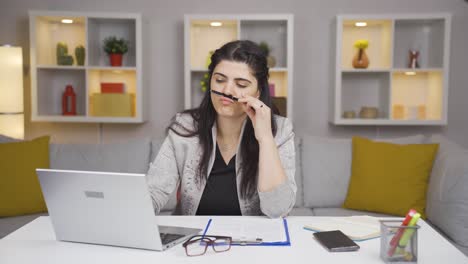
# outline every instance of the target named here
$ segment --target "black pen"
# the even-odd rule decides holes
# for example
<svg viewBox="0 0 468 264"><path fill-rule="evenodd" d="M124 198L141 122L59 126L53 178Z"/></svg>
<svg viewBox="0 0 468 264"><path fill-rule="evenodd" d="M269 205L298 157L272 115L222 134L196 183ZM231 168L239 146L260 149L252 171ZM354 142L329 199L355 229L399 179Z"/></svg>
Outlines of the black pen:
<svg viewBox="0 0 468 264"><path fill-rule="evenodd" d="M231 95L224 94L224 93L213 90L211 90L211 92L218 95L223 96L227 98L231 99L237 102L240 99L236 97Z"/></svg>

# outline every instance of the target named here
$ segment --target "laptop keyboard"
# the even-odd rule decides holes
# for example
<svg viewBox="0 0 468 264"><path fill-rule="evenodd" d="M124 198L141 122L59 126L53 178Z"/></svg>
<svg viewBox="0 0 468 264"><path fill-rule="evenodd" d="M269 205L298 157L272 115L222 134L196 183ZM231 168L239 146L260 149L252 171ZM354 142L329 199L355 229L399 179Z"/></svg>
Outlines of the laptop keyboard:
<svg viewBox="0 0 468 264"><path fill-rule="evenodd" d="M184 235L177 234L165 233L160 233L161 241L163 245L165 245L178 239L182 237L184 237Z"/></svg>

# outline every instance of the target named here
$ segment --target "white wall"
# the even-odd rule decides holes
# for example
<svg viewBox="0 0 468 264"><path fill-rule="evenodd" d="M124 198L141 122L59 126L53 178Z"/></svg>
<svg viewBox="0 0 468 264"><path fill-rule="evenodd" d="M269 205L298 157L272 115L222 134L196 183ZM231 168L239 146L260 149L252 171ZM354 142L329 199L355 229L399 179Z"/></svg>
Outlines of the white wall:
<svg viewBox="0 0 468 264"><path fill-rule="evenodd" d="M2 0L0 11L0 43L13 43L23 47L25 63L29 65L29 45L28 10L94 11L113 12L138 12L143 14L145 40L144 47L144 62L148 70L144 74L148 84L149 108L149 122L139 125L103 124L101 129L99 124L35 123L26 122L26 138L33 138L40 135L49 134L54 142L98 142L101 134L103 143L136 137L149 136L156 138L164 137L165 128L172 116L183 108L183 15L187 13L215 14L220 13L291 13L295 15L294 100L294 123L297 134L309 134L322 136L347 137L357 134L370 137L397 136L419 133L444 133L457 142L468 147L468 45L468 3L462 0L395 0L391 1L375 0L334 0L322 1L300 0L239 0L235 1L219 0L135 0L131 1L91 0L69 1L49 0ZM337 14L366 13L418 13L447 12L452 14L452 31L450 69L450 80L448 127L388 127L384 126L350 127L336 127L328 123L328 95L331 85L333 63L331 59L334 46L334 33L333 20ZM30 120L30 81L28 72L25 77L25 95L26 119Z"/></svg>

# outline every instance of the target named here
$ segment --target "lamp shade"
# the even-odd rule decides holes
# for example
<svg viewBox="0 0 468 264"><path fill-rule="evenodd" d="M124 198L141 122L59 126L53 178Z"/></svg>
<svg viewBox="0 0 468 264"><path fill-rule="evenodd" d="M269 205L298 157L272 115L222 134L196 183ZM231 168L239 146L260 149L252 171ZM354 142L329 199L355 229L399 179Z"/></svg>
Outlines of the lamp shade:
<svg viewBox="0 0 468 264"><path fill-rule="evenodd" d="M0 134L18 138L24 138L23 87L23 67L22 50L20 47L0 46L0 125Z"/></svg>

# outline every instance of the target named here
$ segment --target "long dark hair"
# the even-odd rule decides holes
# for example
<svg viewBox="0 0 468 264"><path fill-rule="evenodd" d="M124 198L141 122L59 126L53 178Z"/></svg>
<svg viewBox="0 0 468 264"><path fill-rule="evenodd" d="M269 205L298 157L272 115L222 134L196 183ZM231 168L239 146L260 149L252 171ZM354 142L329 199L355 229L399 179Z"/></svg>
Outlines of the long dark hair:
<svg viewBox="0 0 468 264"><path fill-rule="evenodd" d="M259 99L266 105L271 108L273 113L277 112L276 108L272 106L272 101L270 96L268 80L269 76L266 55L255 42L247 40L239 40L230 42L217 49L211 57L211 63L209 66L208 88L199 107L183 111L182 114L190 114L194 121L193 130L187 128L181 124L174 118L168 128L178 135L185 137L191 137L198 136L203 151L196 178L199 183L207 179L207 169L213 146L212 135L212 127L216 119L217 114L212 103L210 93L211 90L210 83L214 69L223 60L246 63L257 80L260 94ZM240 152L242 157L240 169L244 172L241 181L241 197L246 198L251 197L257 190L257 178L259 155L259 146L255 137L253 125L248 116L247 119L241 141ZM276 135L277 127L272 114L271 119L271 126L273 135Z"/></svg>

